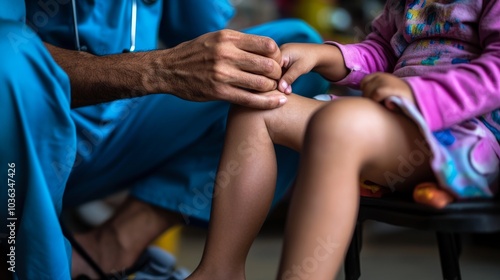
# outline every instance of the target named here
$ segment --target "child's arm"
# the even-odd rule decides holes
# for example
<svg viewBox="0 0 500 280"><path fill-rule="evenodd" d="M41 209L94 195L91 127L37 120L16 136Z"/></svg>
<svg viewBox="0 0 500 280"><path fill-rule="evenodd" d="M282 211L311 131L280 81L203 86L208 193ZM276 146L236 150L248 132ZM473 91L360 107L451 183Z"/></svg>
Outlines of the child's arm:
<svg viewBox="0 0 500 280"><path fill-rule="evenodd" d="M387 1L383 13L372 22L372 32L367 35L366 39L359 43L343 45L335 42L327 42L325 43L337 46L340 50L344 58L345 64L350 73L343 79L335 84L347 86L354 88L359 88L361 82L366 75L378 72L392 72L394 68L397 58L395 51L391 45L391 40L397 31L396 18L397 14L390 6L393 1Z"/></svg>
<svg viewBox="0 0 500 280"><path fill-rule="evenodd" d="M393 70L397 58L391 46L390 41L396 31L395 14L387 5L381 15L373 21L372 26L373 31L368 35L364 41L360 43L343 45L335 42L328 42L322 45L312 44L287 44L282 47L283 66L286 70L279 83L279 90L286 93L292 92L290 86L299 76L313 70L327 79L338 84L357 88L364 76L371 73L378 72L388 72Z"/></svg>
<svg viewBox="0 0 500 280"><path fill-rule="evenodd" d="M292 92L291 84L299 77L303 74L314 71L320 74L329 81L337 81L342 79L349 74L349 70L345 66L344 59L339 49L334 46L323 44L307 44L294 43L290 44L286 44L281 48L282 58L282 67L286 69L278 85L279 90L288 94Z"/></svg>
<svg viewBox="0 0 500 280"><path fill-rule="evenodd" d="M483 50L482 55L467 64L463 64L445 73L434 74L423 77L411 77L405 79L412 88L415 99L422 114L429 125L431 130L436 131L492 111L500 107L500 5L498 1L486 1L478 27L480 43Z"/></svg>

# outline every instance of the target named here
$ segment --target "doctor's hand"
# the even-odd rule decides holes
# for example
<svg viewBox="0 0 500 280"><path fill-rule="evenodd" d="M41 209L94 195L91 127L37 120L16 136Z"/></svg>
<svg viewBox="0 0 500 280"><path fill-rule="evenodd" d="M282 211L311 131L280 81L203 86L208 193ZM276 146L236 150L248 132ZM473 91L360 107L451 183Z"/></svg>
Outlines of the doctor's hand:
<svg viewBox="0 0 500 280"><path fill-rule="evenodd" d="M159 92L169 92L183 99L195 101L223 100L244 106L265 109L271 109L281 106L287 101L283 93L277 91L277 81L281 76L281 55L279 47L271 38L246 34L231 30L224 30L216 32L205 34L193 40L180 44L173 48L160 51L161 56L157 58L157 65L148 82Z"/></svg>

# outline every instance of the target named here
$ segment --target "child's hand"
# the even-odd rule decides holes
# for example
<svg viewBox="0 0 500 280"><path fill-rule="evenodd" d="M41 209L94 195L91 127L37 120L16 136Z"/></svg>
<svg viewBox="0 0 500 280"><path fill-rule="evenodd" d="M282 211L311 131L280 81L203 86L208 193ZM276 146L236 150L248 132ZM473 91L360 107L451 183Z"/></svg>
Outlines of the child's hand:
<svg viewBox="0 0 500 280"><path fill-rule="evenodd" d="M363 93L363 96L371 99L377 102L382 102L387 98L391 96L397 96L405 99L415 105L415 101L411 87L402 79L395 76L391 74L385 73L374 73L376 74L367 75L361 82L360 87ZM383 103L387 108L392 110L397 109L390 103Z"/></svg>
<svg viewBox="0 0 500 280"><path fill-rule="evenodd" d="M286 44L281 47L283 75L278 84L278 90L287 94L290 94L292 91L291 84L300 76L309 72L316 66L317 60L313 49L318 46L314 44L294 43L289 43L291 44Z"/></svg>

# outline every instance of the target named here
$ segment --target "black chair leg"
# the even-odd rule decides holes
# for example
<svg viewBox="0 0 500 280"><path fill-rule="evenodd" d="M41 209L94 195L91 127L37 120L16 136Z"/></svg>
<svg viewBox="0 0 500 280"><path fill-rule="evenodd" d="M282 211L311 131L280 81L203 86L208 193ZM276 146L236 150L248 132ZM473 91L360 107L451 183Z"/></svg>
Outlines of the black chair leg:
<svg viewBox="0 0 500 280"><path fill-rule="evenodd" d="M362 222L357 222L354 233L350 244L345 258L344 264L345 280L357 280L361 277L360 264L360 254L362 243Z"/></svg>
<svg viewBox="0 0 500 280"><path fill-rule="evenodd" d="M454 234L455 233L436 232L439 250L441 266L442 274L444 280L461 280L461 277L459 263L460 246L459 239L458 235Z"/></svg>
<svg viewBox="0 0 500 280"><path fill-rule="evenodd" d="M460 258L462 251L462 247L461 238L460 234L456 233L454 235L455 246L458 260Z"/></svg>

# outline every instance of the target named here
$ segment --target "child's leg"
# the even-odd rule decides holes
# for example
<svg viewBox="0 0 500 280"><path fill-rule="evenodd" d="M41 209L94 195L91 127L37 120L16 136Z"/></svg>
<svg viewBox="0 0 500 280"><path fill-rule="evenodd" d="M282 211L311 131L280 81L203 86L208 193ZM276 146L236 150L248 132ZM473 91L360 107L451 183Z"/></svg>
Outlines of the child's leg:
<svg viewBox="0 0 500 280"><path fill-rule="evenodd" d="M227 131L224 148L218 171L215 186L211 218L207 241L201 263L189 279L244 279L245 267L245 260L251 245L268 213L273 196L276 179L276 161L273 143L281 144L297 150L302 146L303 137L308 120L312 113L326 103L294 95L290 95L285 106L277 109L264 111L238 107L232 109L227 124Z"/></svg>
<svg viewBox="0 0 500 280"><path fill-rule="evenodd" d="M397 181L396 188L403 184L413 186L417 182L426 181L432 178L425 142L414 124L401 114L391 112L380 105L368 99L360 98L345 98L330 103L317 112L311 119L305 137L300 167L288 217L285 242L278 279L311 279L318 280L334 278L343 260L355 224L359 198L359 182L360 176L379 184L387 186ZM405 166L410 163L411 167Z"/></svg>

